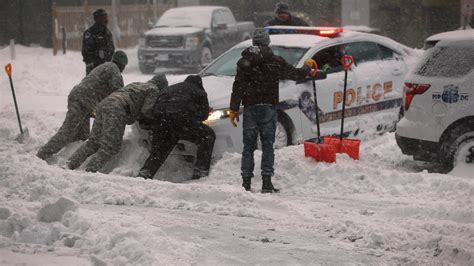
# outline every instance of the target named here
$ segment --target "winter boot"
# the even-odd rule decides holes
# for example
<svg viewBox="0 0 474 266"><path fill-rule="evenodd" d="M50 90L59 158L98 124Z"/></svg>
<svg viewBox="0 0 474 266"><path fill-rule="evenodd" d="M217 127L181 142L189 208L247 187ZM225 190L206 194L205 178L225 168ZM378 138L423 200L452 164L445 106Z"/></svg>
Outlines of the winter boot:
<svg viewBox="0 0 474 266"><path fill-rule="evenodd" d="M262 179L263 183L262 184L262 188L261 193L279 193L280 191L280 189L275 188L272 183L271 180L271 176L263 176Z"/></svg>
<svg viewBox="0 0 474 266"><path fill-rule="evenodd" d="M242 187L244 187L245 191L251 191L251 177L242 177L243 180Z"/></svg>
<svg viewBox="0 0 474 266"><path fill-rule="evenodd" d="M145 179L153 179L153 175L151 174L150 170L146 169L141 169L137 176L137 177L141 177Z"/></svg>

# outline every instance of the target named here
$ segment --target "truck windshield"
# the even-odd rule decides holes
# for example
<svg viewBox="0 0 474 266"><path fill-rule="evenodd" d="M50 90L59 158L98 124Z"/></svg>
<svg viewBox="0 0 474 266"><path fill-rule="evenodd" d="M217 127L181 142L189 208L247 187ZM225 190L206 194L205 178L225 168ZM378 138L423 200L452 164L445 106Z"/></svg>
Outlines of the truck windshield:
<svg viewBox="0 0 474 266"><path fill-rule="evenodd" d="M237 62L241 57L241 52L248 47L239 47L230 50L218 59L213 62L202 71L201 75L231 76L236 76L236 66ZM295 67L309 48L297 48L277 46L271 46L274 54L283 57L286 61Z"/></svg>
<svg viewBox="0 0 474 266"><path fill-rule="evenodd" d="M156 27L183 27L190 26L202 28L210 28L210 26L212 15L212 11L204 9L185 9L179 8L177 9L171 9L165 12L161 17L156 24Z"/></svg>

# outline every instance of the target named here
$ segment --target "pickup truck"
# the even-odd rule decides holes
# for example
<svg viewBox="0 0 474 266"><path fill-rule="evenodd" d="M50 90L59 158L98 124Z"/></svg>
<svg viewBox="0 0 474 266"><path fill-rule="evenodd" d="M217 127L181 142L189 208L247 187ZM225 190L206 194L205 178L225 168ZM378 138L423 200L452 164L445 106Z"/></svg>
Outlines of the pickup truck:
<svg viewBox="0 0 474 266"><path fill-rule="evenodd" d="M190 7L173 8L166 11L157 22L154 28L146 32L143 37L139 39L138 58L140 71L145 74L149 74L153 73L156 67L172 67L200 69L208 64L216 57L236 44L244 40L250 39L255 28L253 22L236 22L233 14L229 8L221 6L192 6Z"/></svg>

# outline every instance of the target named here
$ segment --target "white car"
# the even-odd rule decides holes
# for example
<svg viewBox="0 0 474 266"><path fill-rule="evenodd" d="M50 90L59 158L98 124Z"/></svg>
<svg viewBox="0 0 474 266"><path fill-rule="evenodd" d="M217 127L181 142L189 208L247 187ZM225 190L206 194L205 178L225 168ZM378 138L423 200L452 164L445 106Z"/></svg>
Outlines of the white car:
<svg viewBox="0 0 474 266"><path fill-rule="evenodd" d="M454 40L459 39L460 36L474 36L474 29L467 29L463 30L459 30L444 32L433 35L429 37L424 41L424 45L423 49L427 50L428 49L434 47L439 41L444 40Z"/></svg>
<svg viewBox="0 0 474 266"><path fill-rule="evenodd" d="M297 67L302 67L305 59L314 58L321 69L326 64L329 68L326 79L316 81L322 131L323 135L339 134L343 95L344 73L339 60L343 54L353 55L355 63L348 75L345 133L353 135L369 134L393 128L397 120L403 94L403 82L408 69L405 59L413 55L413 50L386 37L366 33L345 31L341 28L293 27L267 27L266 31L292 34L270 34L271 46L275 54L281 56L288 62ZM217 136L213 155L219 155L225 152L241 152L243 147L241 122L236 129L230 123L227 116L237 62L241 57L241 52L252 44L251 39L235 46L220 56L200 72L213 111L207 122L214 130ZM315 114L312 83L309 79L298 84L293 81L280 81L280 103L278 107L278 121L275 148L299 143L316 137Z"/></svg>
<svg viewBox="0 0 474 266"><path fill-rule="evenodd" d="M404 154L413 155L415 160L440 162L447 167L446 170L450 170L460 161L473 162L474 154L474 35L458 34L456 38L440 41L432 48L426 51L425 57L407 78L405 84L405 90L404 105L405 115L397 125L396 136L398 144Z"/></svg>

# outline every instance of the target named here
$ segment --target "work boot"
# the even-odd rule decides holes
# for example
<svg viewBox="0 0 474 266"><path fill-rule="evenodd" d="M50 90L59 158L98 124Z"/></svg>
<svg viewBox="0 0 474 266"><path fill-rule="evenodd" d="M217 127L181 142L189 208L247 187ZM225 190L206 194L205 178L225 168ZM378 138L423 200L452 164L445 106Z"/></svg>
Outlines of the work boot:
<svg viewBox="0 0 474 266"><path fill-rule="evenodd" d="M275 188L272 183L271 180L271 176L263 176L262 179L263 183L262 184L262 188L261 193L279 193L280 191L280 189Z"/></svg>
<svg viewBox="0 0 474 266"><path fill-rule="evenodd" d="M196 180L201 178L206 177L209 175L209 170L203 170L196 168L195 168L193 172L193 177L192 175L191 180Z"/></svg>
<svg viewBox="0 0 474 266"><path fill-rule="evenodd" d="M141 169L137 176L137 177L141 177L145 179L153 179L153 175L151 174L150 170L146 169Z"/></svg>
<svg viewBox="0 0 474 266"><path fill-rule="evenodd" d="M42 152L41 150L37 152L36 156L41 159L45 161L51 157L53 155L50 153Z"/></svg>
<svg viewBox="0 0 474 266"><path fill-rule="evenodd" d="M246 191L251 191L251 177L242 177L243 181L242 186L245 190Z"/></svg>

